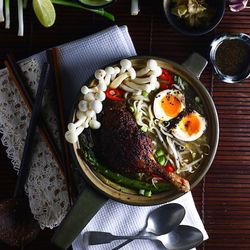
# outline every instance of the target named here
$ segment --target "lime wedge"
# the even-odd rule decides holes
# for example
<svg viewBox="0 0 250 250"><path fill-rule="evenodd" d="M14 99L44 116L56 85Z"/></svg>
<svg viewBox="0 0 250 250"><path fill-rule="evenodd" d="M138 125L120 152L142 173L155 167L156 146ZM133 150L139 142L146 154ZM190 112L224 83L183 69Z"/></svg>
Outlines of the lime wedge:
<svg viewBox="0 0 250 250"><path fill-rule="evenodd" d="M53 25L55 21L56 17L56 15L54 7L50 0L33 0L33 8L36 15L40 23L45 27L49 27Z"/></svg>

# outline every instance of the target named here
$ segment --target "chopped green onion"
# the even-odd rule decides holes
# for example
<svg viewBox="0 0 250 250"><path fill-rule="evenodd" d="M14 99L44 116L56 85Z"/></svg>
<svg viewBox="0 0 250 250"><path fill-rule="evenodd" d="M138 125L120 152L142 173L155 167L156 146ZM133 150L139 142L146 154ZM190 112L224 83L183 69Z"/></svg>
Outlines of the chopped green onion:
<svg viewBox="0 0 250 250"><path fill-rule="evenodd" d="M162 149L158 149L155 153L155 154L157 158L161 156L165 156L165 154L163 150Z"/></svg>
<svg viewBox="0 0 250 250"><path fill-rule="evenodd" d="M152 191L150 190L140 189L139 192L139 194L147 197L151 197L152 195Z"/></svg>
<svg viewBox="0 0 250 250"><path fill-rule="evenodd" d="M113 21L115 21L115 17L110 13L106 11L102 8L98 9L91 9L83 7L81 4L76 2L64 0L51 0L52 3L55 4L66 6L78 8L90 11L105 17L110 20Z"/></svg>
<svg viewBox="0 0 250 250"><path fill-rule="evenodd" d="M5 28L8 29L10 28L10 4L9 0L5 0Z"/></svg>
<svg viewBox="0 0 250 250"><path fill-rule="evenodd" d="M145 97L147 97L149 93L145 91L142 91L142 95Z"/></svg>
<svg viewBox="0 0 250 250"><path fill-rule="evenodd" d="M145 190L144 195L144 196L149 197L153 196L152 195L152 191L150 190Z"/></svg>
<svg viewBox="0 0 250 250"><path fill-rule="evenodd" d="M139 0L131 0L131 15L134 15L132 16L137 15L138 15L139 11L140 11L139 6Z"/></svg>
<svg viewBox="0 0 250 250"><path fill-rule="evenodd" d="M142 126L141 129L142 132L147 132L148 128L147 126Z"/></svg>
<svg viewBox="0 0 250 250"><path fill-rule="evenodd" d="M19 22L18 29L18 36L23 36L24 31L23 16L23 0L18 0L17 5L18 3L18 24Z"/></svg>
<svg viewBox="0 0 250 250"><path fill-rule="evenodd" d="M140 189L139 192L139 194L144 196L145 192L145 190L144 189Z"/></svg>
<svg viewBox="0 0 250 250"><path fill-rule="evenodd" d="M176 75L174 75L174 82L178 83L178 76Z"/></svg>
<svg viewBox="0 0 250 250"><path fill-rule="evenodd" d="M129 107L129 108L132 113L136 112L135 111L134 107L132 106Z"/></svg>
<svg viewBox="0 0 250 250"><path fill-rule="evenodd" d="M197 95L195 98L195 101L198 103L200 103L200 99Z"/></svg>
<svg viewBox="0 0 250 250"><path fill-rule="evenodd" d="M165 166L166 162L166 158L165 155L163 155L157 158L157 161L161 166Z"/></svg>
<svg viewBox="0 0 250 250"><path fill-rule="evenodd" d="M0 22L4 22L5 18L4 20L3 6L3 0L0 0Z"/></svg>
<svg viewBox="0 0 250 250"><path fill-rule="evenodd" d="M23 3L24 9L26 9L28 5L28 0L24 0Z"/></svg>

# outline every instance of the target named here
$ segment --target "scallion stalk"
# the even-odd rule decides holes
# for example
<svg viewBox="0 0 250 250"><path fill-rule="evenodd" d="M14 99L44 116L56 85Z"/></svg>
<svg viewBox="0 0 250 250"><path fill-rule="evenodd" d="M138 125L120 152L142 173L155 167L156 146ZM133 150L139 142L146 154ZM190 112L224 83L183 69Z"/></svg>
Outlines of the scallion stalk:
<svg viewBox="0 0 250 250"><path fill-rule="evenodd" d="M8 29L10 28L10 4L9 0L5 0L5 28Z"/></svg>
<svg viewBox="0 0 250 250"><path fill-rule="evenodd" d="M28 0L24 0L23 5L25 10L27 8L28 4Z"/></svg>
<svg viewBox="0 0 250 250"><path fill-rule="evenodd" d="M131 15L134 15L132 16L138 15L139 11L140 11L139 6L139 1L137 0L131 0Z"/></svg>
<svg viewBox="0 0 250 250"><path fill-rule="evenodd" d="M23 0L18 0L17 5L18 3L18 24L19 22L18 29L18 36L23 36L24 30L23 15Z"/></svg>
<svg viewBox="0 0 250 250"><path fill-rule="evenodd" d="M4 18L3 5L3 0L0 0L0 22L4 22L5 19Z"/></svg>
<svg viewBox="0 0 250 250"><path fill-rule="evenodd" d="M65 0L51 0L52 3L55 4L66 6L78 8L93 12L100 15L105 17L110 20L113 21L115 20L115 17L110 13L104 10L103 8L99 9L89 9L84 7L80 4L79 3Z"/></svg>

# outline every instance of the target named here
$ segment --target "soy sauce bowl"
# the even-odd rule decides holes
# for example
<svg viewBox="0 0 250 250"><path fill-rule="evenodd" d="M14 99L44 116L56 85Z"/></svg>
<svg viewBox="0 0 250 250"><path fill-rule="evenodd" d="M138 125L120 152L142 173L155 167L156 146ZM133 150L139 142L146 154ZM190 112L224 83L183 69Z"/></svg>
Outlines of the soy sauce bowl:
<svg viewBox="0 0 250 250"><path fill-rule="evenodd" d="M225 34L221 34L215 38L212 42L210 46L210 51L209 58L210 56L210 61L213 67L215 75L222 81L226 83L237 83L242 81L250 77L250 36L246 34L242 33L223 33ZM241 41L248 49L249 54L248 55L249 60L246 63L244 67L241 71L235 74L230 74L230 75L223 72L216 59L216 53L218 52L218 48L226 41ZM224 59L230 62L232 61L234 63L230 57L229 59L229 55L228 53L224 53L223 55Z"/></svg>
<svg viewBox="0 0 250 250"><path fill-rule="evenodd" d="M97 9L106 7L111 4L115 2L117 0L106 1L108 0L75 0L79 3L84 7L87 8L93 9Z"/></svg>

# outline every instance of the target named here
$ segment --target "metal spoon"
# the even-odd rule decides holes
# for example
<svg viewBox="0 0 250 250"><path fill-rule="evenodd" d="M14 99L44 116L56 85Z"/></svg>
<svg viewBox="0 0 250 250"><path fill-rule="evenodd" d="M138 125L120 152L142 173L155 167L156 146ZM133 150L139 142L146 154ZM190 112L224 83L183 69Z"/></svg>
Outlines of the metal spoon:
<svg viewBox="0 0 250 250"><path fill-rule="evenodd" d="M185 209L180 204L176 203L171 203L162 206L150 212L147 218L145 227L136 235L144 235L153 234L157 236L163 235L168 233L174 229L180 224L183 219L185 215ZM113 250L117 250L134 240L130 239L122 243L113 249Z"/></svg>
<svg viewBox="0 0 250 250"><path fill-rule="evenodd" d="M27 179L29 172L30 167L29 163L31 155L32 143L33 138L35 133L36 126L40 118L41 113L42 99L45 88L48 81L49 71L49 65L44 64L42 70L33 110L27 133L19 172L15 189L14 194L12 198L0 203L0 240L12 246L22 246L29 242L37 236L40 230L40 228L37 222L33 217L33 215L30 210L29 204L27 198L24 193L24 185Z"/></svg>
<svg viewBox="0 0 250 250"><path fill-rule="evenodd" d="M110 233L104 232L97 232L93 231L87 232L85 237L89 238L88 239L88 244L91 245L102 244L109 243L115 240L130 239L135 240L133 239L149 240L158 241L163 249L174 250L183 250L190 249L199 245L203 240L203 235L200 230L192 226L180 225L172 231L167 234L159 236L156 236L152 234L145 235L129 236L117 236Z"/></svg>
<svg viewBox="0 0 250 250"><path fill-rule="evenodd" d="M166 234L173 230L180 224L183 219L185 215L185 209L179 204L175 203L171 203L162 206L150 212L147 218L145 227L135 236L144 236L153 234L156 236ZM118 246L114 249L118 249L131 242L133 239L131 238ZM88 239L92 235L89 231L84 234L84 239ZM97 236L98 232L95 232L95 236Z"/></svg>

